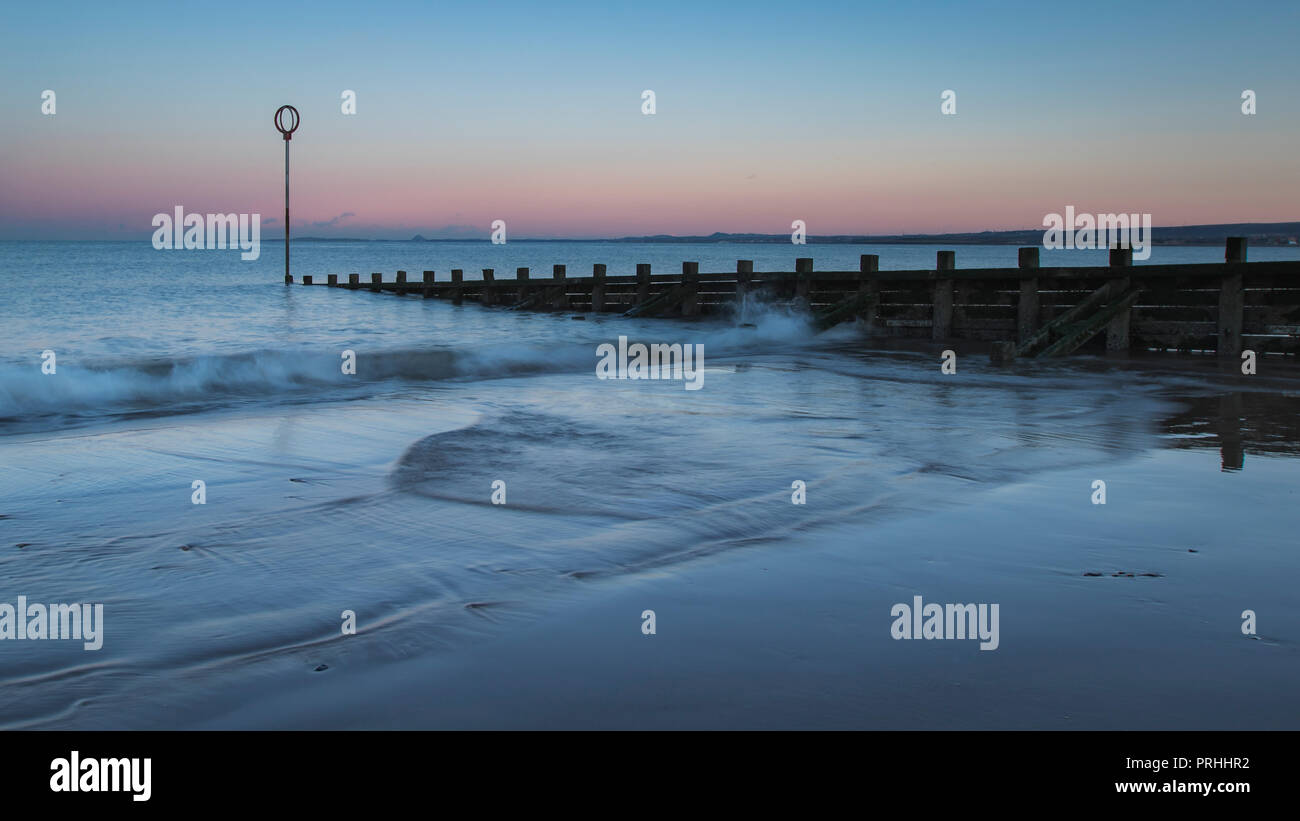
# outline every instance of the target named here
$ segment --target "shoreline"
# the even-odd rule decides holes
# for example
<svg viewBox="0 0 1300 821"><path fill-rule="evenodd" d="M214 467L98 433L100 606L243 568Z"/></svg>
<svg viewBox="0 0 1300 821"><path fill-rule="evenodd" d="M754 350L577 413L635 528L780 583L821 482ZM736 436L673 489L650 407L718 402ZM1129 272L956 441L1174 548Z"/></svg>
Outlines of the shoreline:
<svg viewBox="0 0 1300 821"><path fill-rule="evenodd" d="M136 420L102 431L52 432L0 440L16 472L31 479L0 529L31 545L7 558L28 593L108 601L110 646L94 659L42 649L10 670L9 726L62 728L607 727L1219 727L1296 726L1271 697L1298 675L1294 599L1282 583L1300 569L1288 552L1296 434L1291 369L1242 381L1194 368L1098 360L1044 364L1031 380L981 364L941 387L915 372L929 356L847 358L837 351L734 356L703 407L656 383L618 388L570 372L444 384L409 397ZM647 402L696 418L667 451L640 451L636 463L681 465L680 448L708 460L657 491L672 509L622 510L643 485L622 486L627 469L581 445L614 442ZM891 607L920 595L926 602L998 604L1002 639L992 652L961 641L893 641ZM809 480L809 506L790 516L788 478L831 453L853 458ZM604 498L553 481L550 466L594 460L585 475ZM497 474L511 478L511 509L494 509L475 496ZM208 481L211 507L192 508L188 485L197 464ZM584 431L596 414L606 426L596 440L557 440L554 431ZM1239 635L1243 609L1259 612L1259 639ZM354 608L359 633L340 637L338 614ZM643 610L656 610L657 634L640 634ZM1096 478L1108 483L1107 505L1090 503ZM59 507L43 512L49 482L60 488ZM834 406L812 414L809 395ZM775 422L785 434L754 435Z"/></svg>

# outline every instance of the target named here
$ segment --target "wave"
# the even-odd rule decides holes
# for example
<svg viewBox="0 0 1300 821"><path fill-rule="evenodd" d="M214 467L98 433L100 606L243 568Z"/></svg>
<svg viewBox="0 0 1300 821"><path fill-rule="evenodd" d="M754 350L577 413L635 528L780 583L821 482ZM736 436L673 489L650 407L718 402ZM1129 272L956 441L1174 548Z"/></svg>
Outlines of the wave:
<svg viewBox="0 0 1300 821"><path fill-rule="evenodd" d="M711 353L749 351L776 344L784 346L812 341L815 336L804 318L785 310L763 309L743 325L662 323L658 325L603 323L582 329L583 341L557 338L553 341L478 344L457 348L338 349L334 350L262 350L171 359L155 358L104 360L84 363L60 361L54 374L43 374L39 362L0 364L0 423L35 422L53 423L125 415L187 413L244 401L290 402L347 397L372 393L377 383L496 378L536 374L584 371L596 365L595 346L627 334L632 341L703 343ZM350 349L355 355L355 373L344 373L344 353Z"/></svg>

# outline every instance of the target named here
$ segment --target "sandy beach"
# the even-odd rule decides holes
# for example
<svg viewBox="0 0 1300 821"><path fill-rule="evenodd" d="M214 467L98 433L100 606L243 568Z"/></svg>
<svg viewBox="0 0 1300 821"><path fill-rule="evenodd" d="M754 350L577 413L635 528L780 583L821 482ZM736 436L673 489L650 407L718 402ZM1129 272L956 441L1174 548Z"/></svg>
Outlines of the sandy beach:
<svg viewBox="0 0 1300 821"><path fill-rule="evenodd" d="M702 403L678 386L601 383L562 364L553 372L386 388L371 399L218 411L7 437L6 541L8 573L48 599L104 601L108 641L93 656L60 642L31 643L8 671L0 714L9 728L463 728L1296 729L1300 719L1285 693L1300 671L1296 598L1294 382L1285 364L1247 384L1201 360L1084 359L1011 372L971 358L954 381L936 384L932 352L860 349L851 336L789 353L724 348L735 329L719 328ZM995 650L973 640L892 639L892 607L924 602L997 604L1001 617ZM675 436L654 441L625 436L649 406L682 421ZM487 492L494 475L510 478L510 503L492 506ZM192 505L188 489L197 464L209 485L206 505ZM792 505L790 477L806 478L806 505ZM1243 610L1255 611L1258 635L1243 635ZM356 635L339 630L343 610L356 613ZM644 611L655 611L655 634L642 633ZM1106 504L1094 504L1096 480L1106 482Z"/></svg>
<svg viewBox="0 0 1300 821"><path fill-rule="evenodd" d="M331 668L326 675L284 676L273 694L228 692L227 711L194 727L316 727L321 715L350 728L610 728L1111 729L1298 729L1300 716L1286 693L1300 674L1300 614L1294 590L1278 580L1297 578L1300 561L1284 531L1295 515L1294 463L1257 457L1240 473L1220 473L1217 452L1157 451L1095 469L1062 472L990 491L960 507L872 526L842 525L796 539L779 551L761 546L615 581L581 582L582 592L534 620L502 619L493 632L458 653L411 660L380 669ZM920 592L931 600L1000 602L1002 634L999 650L982 654L972 642L891 640L889 607ZM1110 477L1106 506L1091 506L1088 486L1098 476ZM1241 634L1241 610L1259 613L1259 636ZM657 634L642 636L640 614L648 607L657 613Z"/></svg>

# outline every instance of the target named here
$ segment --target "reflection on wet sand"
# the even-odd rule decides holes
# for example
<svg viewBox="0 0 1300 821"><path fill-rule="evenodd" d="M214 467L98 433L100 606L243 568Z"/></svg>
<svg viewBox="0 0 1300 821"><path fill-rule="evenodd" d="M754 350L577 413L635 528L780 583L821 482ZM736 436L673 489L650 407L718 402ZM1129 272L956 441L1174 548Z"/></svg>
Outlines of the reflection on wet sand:
<svg viewBox="0 0 1300 821"><path fill-rule="evenodd" d="M1221 454L1221 469L1226 472L1243 470L1246 451L1259 455L1300 455L1300 419L1296 397L1281 393L1236 391L1227 393L1184 398L1184 410L1161 421L1162 432L1171 437L1170 445L1182 448L1200 448L1219 447Z"/></svg>

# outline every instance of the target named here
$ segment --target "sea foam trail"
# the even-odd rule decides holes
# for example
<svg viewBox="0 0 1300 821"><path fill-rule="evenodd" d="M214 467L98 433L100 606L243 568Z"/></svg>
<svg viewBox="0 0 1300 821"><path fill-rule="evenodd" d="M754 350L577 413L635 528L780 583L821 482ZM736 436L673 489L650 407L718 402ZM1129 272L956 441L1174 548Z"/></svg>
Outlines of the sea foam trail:
<svg viewBox="0 0 1300 821"><path fill-rule="evenodd" d="M42 373L39 358L25 364L0 363L0 422L81 420L128 414L186 413L236 402L259 401L269 402L341 399L373 393L374 384L394 380L421 382L451 379L495 378L561 372L581 373L597 364L596 346L625 334L631 342L702 343L706 356L723 356L759 350L784 350L818 341L805 318L780 309L755 309L747 326L720 323L596 322L550 341L479 343L461 347L393 348L340 347L336 350L264 350L173 359L156 358L78 361L67 356L58 360L55 374ZM355 374L344 373L343 353L349 349L356 354Z"/></svg>

